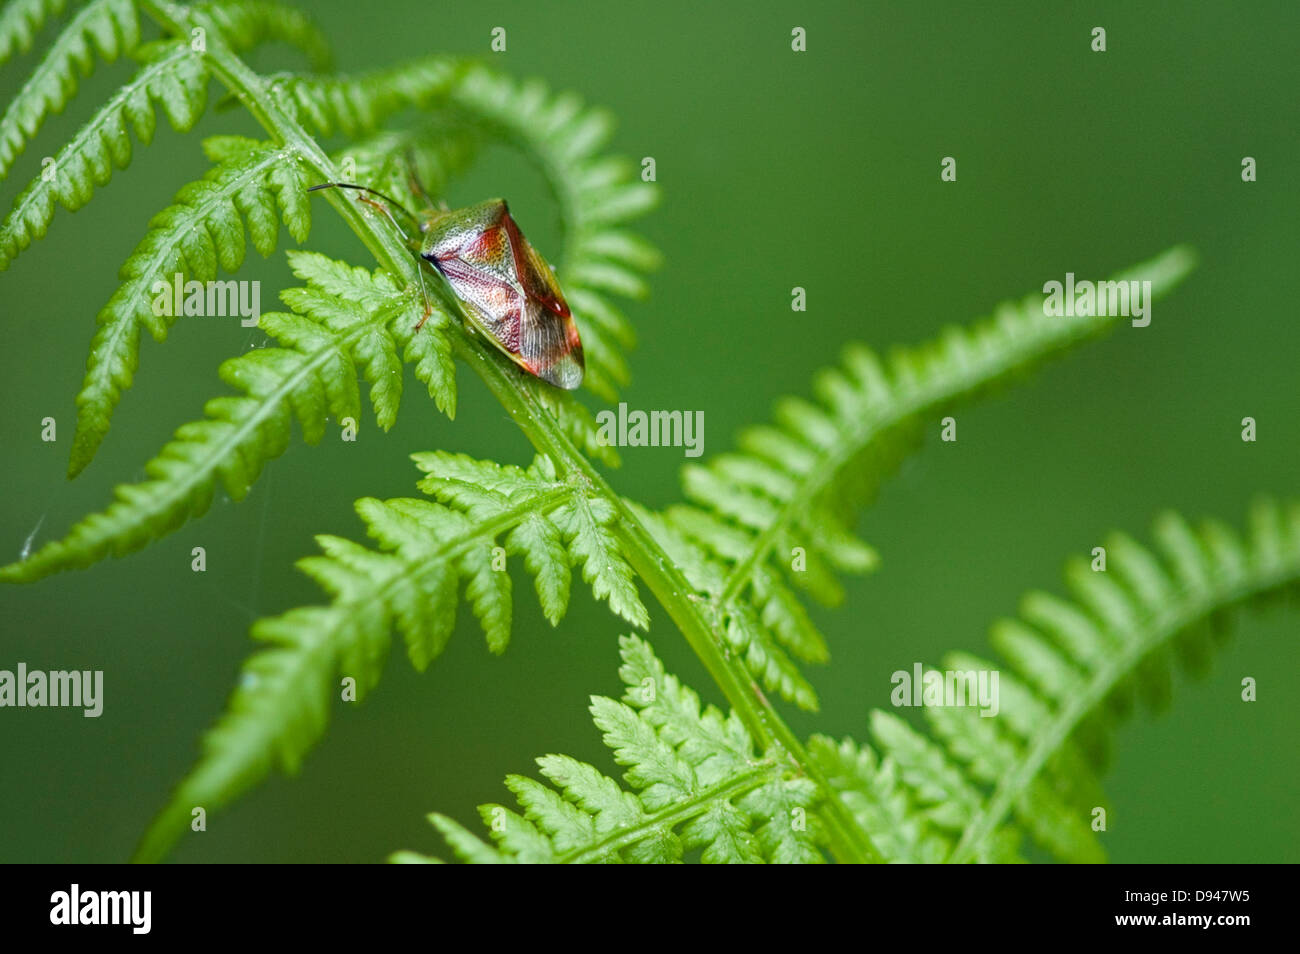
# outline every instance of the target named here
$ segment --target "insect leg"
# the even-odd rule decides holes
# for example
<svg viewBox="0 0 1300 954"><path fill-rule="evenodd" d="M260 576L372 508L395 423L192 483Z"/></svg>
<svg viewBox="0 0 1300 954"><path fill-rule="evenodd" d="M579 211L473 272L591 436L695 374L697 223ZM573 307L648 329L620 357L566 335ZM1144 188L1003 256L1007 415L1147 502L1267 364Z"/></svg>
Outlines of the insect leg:
<svg viewBox="0 0 1300 954"><path fill-rule="evenodd" d="M419 276L419 280L425 308L423 316L420 320L414 327L414 331L418 331L428 319L431 315L433 310L426 284L425 283L424 268L417 261L417 269Z"/></svg>
<svg viewBox="0 0 1300 954"><path fill-rule="evenodd" d="M404 152L404 158L407 170L408 185L414 195L420 198L425 207L431 209L437 207L444 211L448 211L448 207L445 201L440 199L436 202L420 182L416 169L413 149L409 148Z"/></svg>

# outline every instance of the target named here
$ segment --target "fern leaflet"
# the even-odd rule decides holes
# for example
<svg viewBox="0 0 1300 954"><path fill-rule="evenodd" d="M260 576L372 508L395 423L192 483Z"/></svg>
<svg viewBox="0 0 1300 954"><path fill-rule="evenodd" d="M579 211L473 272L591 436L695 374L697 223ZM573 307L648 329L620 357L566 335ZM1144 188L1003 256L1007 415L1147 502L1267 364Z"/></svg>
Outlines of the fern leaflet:
<svg viewBox="0 0 1300 954"><path fill-rule="evenodd" d="M139 858L159 858L182 830L191 805L221 806L266 775L274 764L291 773L323 732L337 674L355 679L359 698L377 684L394 628L404 639L411 662L421 672L440 654L453 630L460 585L493 653L504 651L509 641L513 612L512 581L502 562L506 554L519 555L532 578L543 613L555 625L568 609L572 566L579 566L595 594L627 621L644 628L649 622L628 568L605 527L612 515L603 500L589 498L580 482L561 478L548 458L539 457L526 469L477 461L459 454L416 454L416 463L426 475L419 486L434 499L358 500L357 510L381 548L377 552L338 537L318 536L324 555L304 559L298 565L324 587L333 600L329 606L301 609L255 624L253 636L274 646L252 657L223 717L208 735L202 758L142 841Z"/></svg>
<svg viewBox="0 0 1300 954"><path fill-rule="evenodd" d="M75 476L89 463L110 427L112 412L132 382L138 356L140 327L146 327L156 340L164 340L176 315L155 313L156 282L171 283L176 273L202 283L216 279L218 266L232 273L242 264L245 252L245 224L254 247L265 256L274 251L281 219L297 241L305 240L312 221L305 172L291 149L228 136L206 139L204 150L216 164L203 179L183 187L174 203L153 218L148 232L120 270L123 281L97 317L99 327L91 343L86 376L77 398L78 417L69 470Z"/></svg>
<svg viewBox="0 0 1300 954"><path fill-rule="evenodd" d="M173 39L142 45L133 54L143 63L135 76L118 90L54 157L52 166L33 179L16 200L0 231L0 270L7 269L17 255L46 234L58 204L74 212L92 199L95 188L108 184L115 169L126 169L132 158L131 130L142 144L151 143L156 127L156 111L160 106L172 127L181 133L192 128L206 109L209 69L201 53L192 49L187 40ZM328 56L324 41L301 13L275 2L222 4L219 17L229 41L236 49L246 49L264 41L278 40L302 47L317 61Z"/></svg>
<svg viewBox="0 0 1300 954"><path fill-rule="evenodd" d="M446 56L429 56L356 76L329 76L287 73L269 78L273 88L294 105L297 118L324 136L338 132L350 139L378 131L384 120L402 108L411 107L426 111L447 95L466 69L465 60Z"/></svg>
<svg viewBox="0 0 1300 954"><path fill-rule="evenodd" d="M967 654L954 653L943 661L945 670L964 673L999 671L999 718L984 718L971 706L927 705L923 711L937 742L890 713L874 712L870 725L878 750L816 736L809 748L873 841L891 861L1021 861L1018 845L1025 834L1051 855L1068 862L1103 862L1106 852L1089 824L1093 810L1106 804L1096 774L1105 767L1111 733L1139 696L1156 708L1168 704L1175 656L1194 674L1205 670L1214 638L1210 622L1231 607L1295 587L1300 580L1300 502L1284 508L1266 499L1252 508L1249 537L1244 541L1221 522L1209 521L1197 532L1175 513L1163 514L1154 525L1159 557L1124 534L1107 539L1108 571L1094 573L1082 558L1067 563L1066 578L1075 601L1032 592L1022 601L1022 619L995 624L991 639L1015 672Z"/></svg>
<svg viewBox="0 0 1300 954"><path fill-rule="evenodd" d="M191 128L206 107L207 76L201 59L179 40L143 47L139 53L145 64L55 156L52 175L38 175L18 197L0 232L0 269L7 268L14 258L35 240L44 236L53 218L56 201L72 212L89 203L95 187L107 184L115 168L124 168L130 163L132 147L127 130L128 121L141 143L151 142L156 124L155 107L161 104L172 126L180 132Z"/></svg>
<svg viewBox="0 0 1300 954"><path fill-rule="evenodd" d="M324 435L328 417L360 419L360 398L356 381L358 368L369 383L376 419L383 428L393 423L401 393L399 343L420 358L415 369L436 401L450 412L455 394L444 313L434 312L418 336L412 332L420 306L382 275L343 266L315 253L290 253L291 266L307 287L287 290L281 296L296 312L262 314L260 326L284 347L257 349L226 361L219 370L223 380L244 394L209 400L206 419L185 425L146 467L150 480L117 488L117 502L77 524L64 539L47 544L25 561L0 569L0 580L27 580L133 550L208 510L218 479L233 499L243 499L267 460L284 453L295 417L307 442L316 444Z"/></svg>
<svg viewBox="0 0 1300 954"><path fill-rule="evenodd" d="M72 19L54 42L29 79L10 102L0 120L0 179L7 177L13 163L50 114L60 112L77 91L79 75L88 75L93 69L97 58L109 64L133 50L139 42L140 28L134 0L90 0Z"/></svg>
<svg viewBox="0 0 1300 954"><path fill-rule="evenodd" d="M66 0L13 0L0 9L0 64L7 62L15 53L22 54L28 51L36 34L41 31L48 21L61 15L66 7Z"/></svg>

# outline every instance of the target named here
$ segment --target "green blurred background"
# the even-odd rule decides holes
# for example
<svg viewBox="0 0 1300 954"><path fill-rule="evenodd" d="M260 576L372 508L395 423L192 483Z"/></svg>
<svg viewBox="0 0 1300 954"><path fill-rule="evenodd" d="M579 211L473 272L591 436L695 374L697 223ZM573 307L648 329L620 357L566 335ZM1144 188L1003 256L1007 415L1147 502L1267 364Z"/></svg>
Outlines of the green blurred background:
<svg viewBox="0 0 1300 954"><path fill-rule="evenodd" d="M919 341L1068 272L1097 279L1183 241L1199 250L1202 265L1141 331L1127 327L959 415L958 443L929 442L891 481L859 529L883 553L883 570L851 585L844 609L819 613L835 659L811 674L824 702L819 717L789 716L798 730L865 736L868 709L888 703L890 672L959 648L988 653L987 627L1032 587L1059 591L1059 565L1116 526L1146 537L1150 518L1165 506L1240 522L1253 493L1297 494L1297 294L1296 3L699 4L326 2L309 6L336 45L340 68L361 69L437 50L487 55L499 69L575 90L619 116L615 152L655 157L664 200L642 229L666 254L651 300L628 307L641 338L626 399L632 407L704 409L707 452L722 451L740 426L765 418L776 395L807 392L809 377L852 338L880 347ZM94 721L73 710L0 710L0 861L121 861L196 755L199 736L221 710L249 643L250 620L319 599L293 565L320 531L360 537L353 499L414 493L409 451L440 448L523 462L528 445L472 374L461 368L458 420L445 421L409 379L400 423L386 435L365 420L357 444L294 445L238 507L221 495L207 516L128 559L0 592L0 667L105 669L106 712ZM613 769L585 712L588 694L618 692L616 635L625 628L579 587L565 623L552 631L519 579L515 640L503 658L490 657L466 612L446 655L421 677L396 650L380 688L360 707L335 706L328 734L297 778L275 777L180 843L179 861L377 861L398 847L446 854L422 816L434 808L474 823L474 805L506 797L500 780L545 752L567 752ZM87 344L118 267L176 188L205 171L198 140L161 126L155 142L75 217L60 211L49 235L0 278L3 306L0 549L11 560L39 522L38 544L107 503L112 485L141 478L143 463L215 393L217 364L263 339L229 320L180 321L164 347L145 340L138 377L96 462L74 483L64 477ZM1178 679L1172 711L1138 717L1120 732L1107 787L1114 804L1105 841L1113 861L1300 861L1296 754L1297 613L1282 608L1243 618L1208 680ZM503 151L452 187L453 203L503 193L539 248L553 245L556 214L534 172ZM130 69L105 68L23 157L0 191L4 206ZM678 449L628 449L615 487L653 506L677 500ZM653 608L652 640L672 669L720 702L684 643ZM369 265L364 249L321 203L310 247ZM291 278L280 254L249 260L239 277L262 279L265 310ZM197 133L254 132L246 116L210 112ZM253 58L261 69L298 67L296 54L268 48ZM0 71L6 102L32 64L30 56ZM487 54L491 27L508 28L508 53ZM940 157L957 157L958 182L939 182ZM1240 679L1258 679L1259 702L1239 702ZM1108 53L1089 51L1091 27L1108 29ZM793 285L808 288L808 312L790 313ZM190 547L207 548L207 573L190 572ZM58 419L58 443L39 441L42 417ZM791 27L807 28L808 52L790 52ZM1242 417L1257 418L1259 442L1240 441ZM1245 155L1258 159L1258 183L1240 181Z"/></svg>

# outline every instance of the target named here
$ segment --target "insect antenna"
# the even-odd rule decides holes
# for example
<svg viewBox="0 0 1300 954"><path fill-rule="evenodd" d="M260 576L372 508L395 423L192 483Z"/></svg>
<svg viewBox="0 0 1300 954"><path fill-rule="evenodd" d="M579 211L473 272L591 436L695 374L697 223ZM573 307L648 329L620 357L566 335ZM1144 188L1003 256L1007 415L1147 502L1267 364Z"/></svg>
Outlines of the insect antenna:
<svg viewBox="0 0 1300 954"><path fill-rule="evenodd" d="M420 220L417 216L399 202L386 194L360 184L339 182L327 182L310 187L306 190L310 192L333 188L346 188L365 192L382 199L405 216L412 223L416 226L416 231L419 231ZM399 230L406 234L405 230L398 226ZM394 220L394 225L398 224Z"/></svg>

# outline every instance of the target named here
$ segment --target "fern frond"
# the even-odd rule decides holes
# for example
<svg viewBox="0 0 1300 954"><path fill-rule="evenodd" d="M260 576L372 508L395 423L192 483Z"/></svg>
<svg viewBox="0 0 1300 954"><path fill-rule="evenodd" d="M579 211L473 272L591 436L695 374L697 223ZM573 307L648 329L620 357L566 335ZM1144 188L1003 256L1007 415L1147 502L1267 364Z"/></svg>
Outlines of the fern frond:
<svg viewBox="0 0 1300 954"><path fill-rule="evenodd" d="M277 766L291 773L323 732L336 675L354 679L359 699L376 685L394 630L404 639L412 664L421 672L441 653L453 629L461 587L492 652L503 652L509 641L513 612L512 584L504 562L507 554L520 557L532 578L543 613L555 625L568 609L572 567L579 566L596 595L627 621L643 628L649 623L626 564L605 528L611 514L602 500L589 498L580 483L559 477L550 459L538 457L526 470L441 452L414 455L425 476L419 486L434 499L359 500L356 509L380 548L377 552L338 537L318 536L323 555L300 560L299 567L319 582L332 598L330 606L301 609L254 625L254 638L272 641L274 647L252 657L224 715L208 737L201 760L146 836L139 853L147 860L160 856L183 828L191 804L223 805Z"/></svg>
<svg viewBox="0 0 1300 954"><path fill-rule="evenodd" d="M776 751L759 756L738 717L701 704L697 694L667 673L646 642L632 635L620 638L623 665L619 672L627 688L622 701L593 696L590 710L631 791L592 766L566 756L546 755L536 761L549 786L525 776L510 775L505 782L518 801L520 813L498 804L479 807L496 845L482 841L445 815L429 816L459 858L471 862L566 863L621 862L672 863L697 850L705 863L821 862L822 825L816 814L817 790L809 781L792 773ZM430 860L411 853L398 853L394 861Z"/></svg>
<svg viewBox="0 0 1300 954"><path fill-rule="evenodd" d="M6 270L18 254L46 234L58 204L74 212L90 201L96 188L108 184L115 170L128 167L133 153L130 131L145 146L153 140L159 107L175 130L184 132L192 128L206 109L209 70L202 54L191 49L188 40L174 39L145 44L132 54L143 63L135 76L118 90L55 156L52 166L35 177L16 199L0 230L0 270ZM233 48L241 50L275 39L303 47L315 59L329 56L323 38L301 12L274 2L226 3L212 9Z"/></svg>
<svg viewBox="0 0 1300 954"><path fill-rule="evenodd" d="M116 168L125 168L133 157L128 125L144 145L152 141L156 120L155 108L161 106L174 129L187 132L205 111L208 75L201 57L180 41L168 41L142 48L143 66L55 156L51 174L38 175L19 196L0 230L0 270L6 269L19 253L45 234L54 215L56 201L72 212L89 203L95 188L107 184Z"/></svg>
<svg viewBox="0 0 1300 954"><path fill-rule="evenodd" d="M645 295L644 273L658 265L659 253L642 239L621 229L625 222L648 211L657 202L657 188L636 178L632 164L599 153L612 131L612 119L603 111L587 107L574 94L554 94L538 81L519 82L475 67L451 91L452 116L516 147L537 162L559 202L565 245L557 273L580 329L588 368L583 383L597 395L613 401L628 378L625 351L635 343L631 327L610 298L615 295L638 297Z"/></svg>
<svg viewBox="0 0 1300 954"><path fill-rule="evenodd" d="M112 63L135 48L140 40L140 27L134 0L90 0L74 16L53 43L28 80L9 103L0 122L0 180L6 178L13 163L50 115L61 111L76 92L80 78L91 74L97 60Z"/></svg>
<svg viewBox="0 0 1300 954"><path fill-rule="evenodd" d="M286 449L295 418L308 444L321 441L329 419L361 419L357 371L368 381L377 423L386 428L394 421L401 392L399 345L423 355L415 368L437 402L449 411L454 407L455 384L450 370L446 314L435 312L416 336L412 331L421 307L411 296L400 292L385 274L350 268L313 253L293 252L289 262L307 287L286 290L281 296L295 313L263 313L259 326L283 346L257 349L225 361L220 377L242 395L213 398L205 407L206 419L185 425L145 468L149 480L117 488L117 500L104 511L81 520L63 539L51 542L24 561L0 569L0 581L27 581L132 551L206 511L219 481L232 498L242 500L266 463Z"/></svg>
<svg viewBox="0 0 1300 954"><path fill-rule="evenodd" d="M670 519L730 566L723 599L728 603L756 584L759 575L780 576L830 606L839 602L843 591L835 573L867 571L876 557L850 530L856 511L898 459L915 443L925 420L1079 342L1106 332L1117 319L1102 317L1051 317L1044 314L1042 295L1030 295L1018 304L1004 304L992 317L967 328L951 327L938 341L895 353L887 364L861 344L846 348L842 367L822 371L813 383L819 402L789 397L777 403L775 424L743 431L737 450L683 469L684 492L696 507L674 511ZM1194 261L1191 251L1178 247L1115 278L1151 280L1153 296L1166 294L1187 275ZM718 526L703 532L707 516Z"/></svg>
<svg viewBox="0 0 1300 954"><path fill-rule="evenodd" d="M478 461L463 455L433 452L413 455L418 468L426 474L418 487L448 509L459 512L472 522L496 525L509 517L505 551L522 556L535 577L542 607L553 624L558 623L567 605L568 565L580 566L597 599L606 600L616 614L641 629L648 625L649 616L637 593L632 572L608 529L615 515L607 500L589 493L580 481L560 478L549 458L538 457L527 470ZM514 515L520 500L531 500L532 510L524 517ZM553 506L543 507L541 501L558 494ZM399 541L384 541L393 546Z"/></svg>
<svg viewBox="0 0 1300 954"><path fill-rule="evenodd" d="M99 327L91 343L85 379L77 397L78 417L68 473L75 476L90 462L109 429L112 414L133 379L138 357L140 328L145 327L157 341L165 340L175 315L155 314L156 282L171 283L178 272L188 280L204 282L216 279L218 266L232 273L242 264L245 253L245 225L254 247L265 256L274 251L281 219L297 242L305 241L311 222L306 173L291 147L281 148L227 135L204 141L205 152L217 164L201 179L178 191L175 202L154 217L145 236L121 268L122 282L97 317Z"/></svg>
<svg viewBox="0 0 1300 954"><path fill-rule="evenodd" d="M948 672L999 672L997 718L984 718L973 706L925 706L936 742L892 714L874 712L871 725L878 752L847 740L812 739L809 749L876 845L892 860L1017 861L1016 843L1027 833L1046 852L1066 862L1104 861L1104 847L1090 827L1093 809L1107 805L1096 777L1105 766L1111 734L1139 696L1155 707L1167 704L1176 655L1193 674L1204 669L1209 623L1234 607L1300 586L1300 501L1284 507L1264 499L1252 508L1246 540L1215 520L1194 531L1181 517L1168 512L1155 521L1156 553L1119 533L1106 540L1107 570L1095 573L1081 557L1067 564L1066 577L1073 601L1033 592L1022 603L1020 620L998 622L992 632L992 643L1010 662L1011 671L967 654L951 654L943 663Z"/></svg>
<svg viewBox="0 0 1300 954"><path fill-rule="evenodd" d="M228 44L235 50L247 50L262 42L275 41L286 44L302 52L313 70L326 70L332 65L333 55L327 38L311 18L299 7L276 0L214 0L196 5L204 20L214 25Z"/></svg>
<svg viewBox="0 0 1300 954"><path fill-rule="evenodd" d="M467 61L457 57L433 55L361 74L333 76L285 73L270 78L273 87L295 107L296 118L322 135L341 134L349 138L376 132L387 118L401 109L410 107L425 110L445 97L467 69Z"/></svg>
<svg viewBox="0 0 1300 954"><path fill-rule="evenodd" d="M42 30L46 23L62 14L66 6L66 0L13 0L0 9L0 66L8 61L13 55L26 53L30 49L35 35Z"/></svg>

